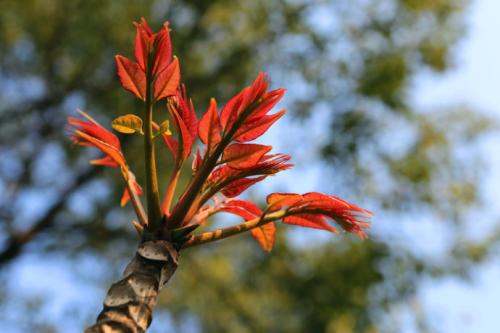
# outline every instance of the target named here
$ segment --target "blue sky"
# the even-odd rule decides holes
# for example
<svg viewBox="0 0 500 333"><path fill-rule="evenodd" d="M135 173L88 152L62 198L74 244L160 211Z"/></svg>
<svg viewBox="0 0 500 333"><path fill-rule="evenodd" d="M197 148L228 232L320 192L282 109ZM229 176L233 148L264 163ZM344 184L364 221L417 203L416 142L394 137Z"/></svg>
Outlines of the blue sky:
<svg viewBox="0 0 500 333"><path fill-rule="evenodd" d="M423 73L415 82L415 88L413 97L414 105L423 110L462 104L494 117L500 120L500 47L498 35L500 31L500 21L498 17L500 10L500 0L480 0L473 3L467 16L468 28L467 35L454 51L456 68L445 75L434 75L430 73ZM500 328L500 318L498 311L500 304L500 269L497 255L492 261L477 268L470 283L454 278L426 282L420 294L424 308L430 313L435 324L445 332L494 332ZM488 157L489 168L485 177L488 181L485 188L488 211L487 215L494 217L497 224L500 210L497 199L500 177L499 135L494 135L482 146ZM492 222L478 220L479 224Z"/></svg>

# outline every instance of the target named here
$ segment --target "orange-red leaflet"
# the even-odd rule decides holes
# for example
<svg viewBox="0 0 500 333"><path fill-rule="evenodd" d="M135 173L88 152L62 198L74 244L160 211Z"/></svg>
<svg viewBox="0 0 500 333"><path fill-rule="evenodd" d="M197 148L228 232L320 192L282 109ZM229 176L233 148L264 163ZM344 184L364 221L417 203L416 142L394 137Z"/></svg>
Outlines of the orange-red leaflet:
<svg viewBox="0 0 500 333"><path fill-rule="evenodd" d="M222 211L234 214L240 216L246 220L250 220L262 216L263 212L253 203L249 201L245 200L229 200L219 209ZM263 250L270 252L274 246L275 240L275 226L273 222L272 222L259 226L250 230L250 232L253 237L259 244Z"/></svg>
<svg viewBox="0 0 500 333"><path fill-rule="evenodd" d="M272 149L272 146L269 146L257 144L242 144L236 143L229 146L224 150L222 159L223 163L226 163L230 168L237 169L245 169L250 168L257 164L262 158L262 157Z"/></svg>

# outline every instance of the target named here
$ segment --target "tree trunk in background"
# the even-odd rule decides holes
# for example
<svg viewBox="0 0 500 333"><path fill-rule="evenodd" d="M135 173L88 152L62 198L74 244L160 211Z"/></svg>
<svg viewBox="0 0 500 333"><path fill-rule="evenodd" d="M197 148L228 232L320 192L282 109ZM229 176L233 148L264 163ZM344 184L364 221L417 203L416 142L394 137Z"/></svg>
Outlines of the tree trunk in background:
<svg viewBox="0 0 500 333"><path fill-rule="evenodd" d="M123 274L123 279L113 284L106 295L103 308L94 325L86 329L84 333L141 333L146 331L152 320L152 313L156 304L158 294L163 285L166 284L177 268L178 260L178 251L167 241L158 240L144 242L139 246L135 256L128 265Z"/></svg>

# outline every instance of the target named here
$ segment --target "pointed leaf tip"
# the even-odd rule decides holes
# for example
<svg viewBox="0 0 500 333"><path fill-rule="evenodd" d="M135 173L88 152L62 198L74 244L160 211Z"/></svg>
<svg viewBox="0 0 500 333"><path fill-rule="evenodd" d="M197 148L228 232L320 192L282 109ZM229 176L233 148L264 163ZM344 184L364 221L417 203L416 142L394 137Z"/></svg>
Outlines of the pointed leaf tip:
<svg viewBox="0 0 500 333"><path fill-rule="evenodd" d="M205 114L203 115L199 124L198 132L200 140L205 144L206 144L209 151L218 144L221 140L221 127L216 100L213 98L211 98L209 107Z"/></svg>

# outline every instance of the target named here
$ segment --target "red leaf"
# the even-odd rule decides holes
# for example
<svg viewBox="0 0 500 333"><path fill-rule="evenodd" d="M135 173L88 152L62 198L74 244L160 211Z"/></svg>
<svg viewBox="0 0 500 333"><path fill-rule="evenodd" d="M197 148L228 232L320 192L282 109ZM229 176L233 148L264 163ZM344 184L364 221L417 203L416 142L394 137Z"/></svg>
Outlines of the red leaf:
<svg viewBox="0 0 500 333"><path fill-rule="evenodd" d="M238 142L245 142L254 140L262 135L280 118L285 114L286 110L282 110L272 115L266 115L252 121L245 122L236 132L233 139Z"/></svg>
<svg viewBox="0 0 500 333"><path fill-rule="evenodd" d="M232 199L224 202L223 205L218 210L234 214L240 216L246 220L250 220L261 216L262 212L258 206L251 202L246 200L240 200Z"/></svg>
<svg viewBox="0 0 500 333"><path fill-rule="evenodd" d="M178 90L176 100L179 106L181 116L191 136L193 142L195 141L198 135L198 126L199 122L193 105L192 100L187 97L186 89L184 85L182 85L181 89Z"/></svg>
<svg viewBox="0 0 500 333"><path fill-rule="evenodd" d="M141 23L133 22L136 27L135 50L135 57L136 61L144 73L146 72L148 56L148 49L152 43L154 37L153 33L145 19L141 18Z"/></svg>
<svg viewBox="0 0 500 333"><path fill-rule="evenodd" d="M159 74L154 84L154 90L155 100L159 100L163 98L171 96L176 95L178 87L180 83L180 73L179 64L177 58L173 58L175 59L166 67L166 69Z"/></svg>
<svg viewBox="0 0 500 333"><path fill-rule="evenodd" d="M261 159L258 164L249 169L245 170L245 173L249 173L253 175L262 174L274 174L278 172L286 170L292 167L294 164L286 164L291 159L290 155L279 153L281 154L274 154L264 155Z"/></svg>
<svg viewBox="0 0 500 333"><path fill-rule="evenodd" d="M303 195L304 200L308 205L308 209L320 209L326 212L334 213L337 212L346 212L344 211L355 212L361 214L361 216L371 217L373 215L370 211L363 209L356 205L348 202L338 197L325 194L317 192L310 192Z"/></svg>
<svg viewBox="0 0 500 333"><path fill-rule="evenodd" d="M327 203L335 207L340 207L347 208L353 205L344 200L340 198L322 193L318 192L308 192L303 195L303 196L306 201L324 203L322 204Z"/></svg>
<svg viewBox="0 0 500 333"><path fill-rule="evenodd" d="M257 144L232 144L225 149L223 153L223 162L233 169L245 169L250 168L257 164L261 160L264 155L272 149L272 146L261 145Z"/></svg>
<svg viewBox="0 0 500 333"><path fill-rule="evenodd" d="M321 211L324 215L338 223L346 232L355 233L362 238L366 238L367 236L363 229L369 228L368 220L373 214L369 211L361 208L356 205L337 197L315 192L304 194L304 198L309 201L306 209L313 211Z"/></svg>
<svg viewBox="0 0 500 333"><path fill-rule="evenodd" d="M161 135L163 140L165 144L169 150L171 154L175 161L178 151L178 142L170 135L164 133L162 134ZM155 122L153 122L153 126L155 130L159 131L160 130L160 126Z"/></svg>
<svg viewBox="0 0 500 333"><path fill-rule="evenodd" d="M119 165L109 156L105 156L104 158L91 160L90 163L90 164L95 165L112 167L116 167Z"/></svg>
<svg viewBox="0 0 500 333"><path fill-rule="evenodd" d="M121 151L116 147L109 144L87 134L79 130L75 130L75 136L79 137L79 139L83 140L89 143L93 146L99 149L110 157L115 162L122 167L126 168L126 164L125 159Z"/></svg>
<svg viewBox="0 0 500 333"><path fill-rule="evenodd" d="M333 228L324 220L323 216L315 214L296 214L298 215L288 216L283 219L283 223L292 225L296 225L304 227L319 229L325 230L329 231L333 233L337 233L337 231Z"/></svg>
<svg viewBox="0 0 500 333"><path fill-rule="evenodd" d="M154 53L153 67L152 72L154 77L161 75L167 68L171 61L171 49L170 30L167 22L166 21L158 33L153 33L153 32L144 18L141 18L141 22L139 23L134 22L136 27L135 50L135 57L137 63L144 73L146 73L149 65L148 62L149 54Z"/></svg>
<svg viewBox="0 0 500 333"><path fill-rule="evenodd" d="M122 195L120 202L121 207L124 207L130 200L131 196L127 188L126 187ZM137 194L138 195L142 195L143 192L141 186L136 182L134 182L133 187L134 185L134 189Z"/></svg>
<svg viewBox="0 0 500 333"><path fill-rule="evenodd" d="M251 120L261 117L265 115L281 100L285 93L287 89L280 88L271 91L265 94L264 95L258 105L254 109L251 113L248 119Z"/></svg>
<svg viewBox="0 0 500 333"><path fill-rule="evenodd" d="M75 128L77 128L93 137L110 144L120 149L120 142L117 136L110 131L103 127L87 114L80 110L80 114L85 117L89 121L84 121L80 119L72 117L68 117L68 124Z"/></svg>
<svg viewBox="0 0 500 333"><path fill-rule="evenodd" d="M271 251L274 246L275 240L275 236L276 228L274 223L271 222L250 230L252 236L259 244L263 250L267 252L271 252Z"/></svg>
<svg viewBox="0 0 500 333"><path fill-rule="evenodd" d="M155 74L161 75L163 71L167 70L167 66L169 66L171 60L172 52L170 34L169 23L166 21L160 30L155 37L154 44L156 51L153 72Z"/></svg>
<svg viewBox="0 0 500 333"><path fill-rule="evenodd" d="M220 135L221 127L220 120L215 99L211 98L210 103L207 112L203 116L199 124L199 131L198 129L200 139L203 143L207 145L207 151L211 151L216 145L220 143L221 139L221 133Z"/></svg>
<svg viewBox="0 0 500 333"><path fill-rule="evenodd" d="M252 100L256 100L260 98L264 94L267 89L269 85L268 80L266 73L262 72L260 72L257 76L256 78L249 88L249 99Z"/></svg>
<svg viewBox="0 0 500 333"><path fill-rule="evenodd" d="M234 176L236 173L236 171L224 165L222 166L217 168L212 171L207 179L207 182L212 185L216 183L219 183L227 179L231 176Z"/></svg>
<svg viewBox="0 0 500 333"><path fill-rule="evenodd" d="M248 104L248 86L239 93L231 98L224 106L221 111L220 118L221 126L226 134L230 129L237 117L244 109Z"/></svg>
<svg viewBox="0 0 500 333"><path fill-rule="evenodd" d="M267 78L264 73L260 73L255 80L250 86L245 88L239 93L228 101L221 111L221 122L224 132L228 132L236 120L249 106L260 98L265 92L268 86Z"/></svg>
<svg viewBox="0 0 500 333"><path fill-rule="evenodd" d="M191 136L183 120L177 110L176 106L169 103L167 108L172 119L175 127L178 133L178 139L179 143L178 145L178 149L174 156L175 156L176 161L180 162L185 160L191 155L192 141ZM169 137L168 141L172 142Z"/></svg>
<svg viewBox="0 0 500 333"><path fill-rule="evenodd" d="M229 198L235 197L242 193L243 192L248 188L258 182L266 178L267 176L266 175L252 178L244 178L238 179L230 183L221 190L221 193L225 196Z"/></svg>
<svg viewBox="0 0 500 333"><path fill-rule="evenodd" d="M104 158L91 161L92 164L115 167L119 166L126 167L126 162L121 150L119 139L114 134L103 127L92 118L84 112L79 112L88 120L86 121L72 117L68 117L68 124L73 127L72 138L75 143L85 146L92 146L99 149L104 152L107 156Z"/></svg>
<svg viewBox="0 0 500 333"><path fill-rule="evenodd" d="M230 200L219 210L226 212L238 215L246 220L250 220L262 216L262 211L253 203L249 201L243 200ZM275 224L271 222L250 230L251 234L254 238L265 251L270 252L274 246L275 238Z"/></svg>
<svg viewBox="0 0 500 333"><path fill-rule="evenodd" d="M122 56L118 55L114 57L117 65L118 75L123 88L127 90L142 100L145 100L146 82L146 78L144 72L138 64Z"/></svg>
<svg viewBox="0 0 500 333"><path fill-rule="evenodd" d="M275 155L264 155L259 163L250 168L241 170L231 168L226 165L219 167L212 172L208 178L206 185L206 189L211 189L210 192L214 194L220 190L225 196L232 197L238 195L248 187L270 175L289 168L292 165L284 163L290 159L290 156L283 154L277 154ZM252 176L261 176L254 178L246 178Z"/></svg>
<svg viewBox="0 0 500 333"><path fill-rule="evenodd" d="M281 209L285 207L289 207L301 201L302 201L302 195L293 193L273 193L268 195L266 199L268 206L268 211L276 211Z"/></svg>
<svg viewBox="0 0 500 333"><path fill-rule="evenodd" d="M194 158L193 157L192 166L192 171L194 172L198 171L201 165L203 159L202 159L199 148L197 148L196 154Z"/></svg>
<svg viewBox="0 0 500 333"><path fill-rule="evenodd" d="M268 204L268 211L274 211L280 209L286 208L287 214L283 222L289 224L293 224L313 228L323 229L336 232L325 220L325 218L333 220L339 224L345 231L358 234L362 238L368 237L363 229L369 228L368 220L372 215L372 213L340 198L316 192L311 192L303 195L282 193L274 193L268 196L267 200Z"/></svg>

